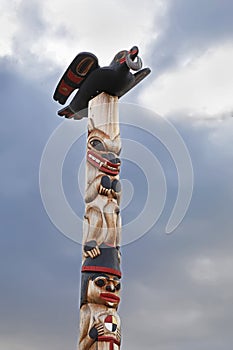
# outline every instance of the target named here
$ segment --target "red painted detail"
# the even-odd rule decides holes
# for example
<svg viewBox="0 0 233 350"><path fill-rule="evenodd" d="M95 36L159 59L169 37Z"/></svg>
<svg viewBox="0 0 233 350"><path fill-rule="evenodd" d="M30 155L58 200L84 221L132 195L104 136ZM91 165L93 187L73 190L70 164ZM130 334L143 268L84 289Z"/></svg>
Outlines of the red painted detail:
<svg viewBox="0 0 233 350"><path fill-rule="evenodd" d="M133 55L137 53L139 51L135 49L133 50L128 51L128 54ZM124 57L120 59L119 62L121 64L122 64L126 61L126 57Z"/></svg>
<svg viewBox="0 0 233 350"><path fill-rule="evenodd" d="M99 336L98 339L98 341L109 342L110 344L110 350L113 350L113 344L115 344L119 346L120 346L120 342L116 339L114 337L108 336Z"/></svg>
<svg viewBox="0 0 233 350"><path fill-rule="evenodd" d="M139 51L135 49L131 51L130 49L129 53L132 55L138 52Z"/></svg>
<svg viewBox="0 0 233 350"><path fill-rule="evenodd" d="M74 88L70 86L63 80L62 80L60 84L58 89L59 93L60 93L65 96L71 95L70 94L74 89Z"/></svg>
<svg viewBox="0 0 233 350"><path fill-rule="evenodd" d="M93 151L88 150L87 155L87 161L95 167L107 174L110 175L118 175L120 171L120 163L114 164L116 163L112 163L106 159L102 157L98 154Z"/></svg>
<svg viewBox="0 0 233 350"><path fill-rule="evenodd" d="M120 59L119 62L121 64L123 64L126 60L125 56L124 58Z"/></svg>
<svg viewBox="0 0 233 350"><path fill-rule="evenodd" d="M74 83L80 84L79 83L85 78L81 77L80 77L75 74L71 71L71 70L70 68L67 74L67 77Z"/></svg>
<svg viewBox="0 0 233 350"><path fill-rule="evenodd" d="M112 323L112 319L113 319L112 315L108 315L105 319L104 322L107 323Z"/></svg>
<svg viewBox="0 0 233 350"><path fill-rule="evenodd" d="M120 302L120 298L112 293L102 293L101 292L100 297L103 299L109 302L115 303L119 303Z"/></svg>
<svg viewBox="0 0 233 350"><path fill-rule="evenodd" d="M122 275L120 271L118 270L113 269L111 268L100 266L82 266L82 267L81 271L84 272L99 272L108 273L114 275L115 275L120 278Z"/></svg>

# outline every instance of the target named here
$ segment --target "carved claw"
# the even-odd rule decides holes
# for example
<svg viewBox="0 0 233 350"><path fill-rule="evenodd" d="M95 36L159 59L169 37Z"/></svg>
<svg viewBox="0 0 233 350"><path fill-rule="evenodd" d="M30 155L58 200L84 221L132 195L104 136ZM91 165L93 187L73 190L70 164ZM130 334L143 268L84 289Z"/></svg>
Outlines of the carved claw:
<svg viewBox="0 0 233 350"><path fill-rule="evenodd" d="M93 259L100 255L101 253L99 248L96 242L96 241L92 240L94 241L87 242L84 247L84 254L85 258L91 257Z"/></svg>
<svg viewBox="0 0 233 350"><path fill-rule="evenodd" d="M99 194L107 196L111 195L111 180L109 176L102 176L101 181L99 188Z"/></svg>
<svg viewBox="0 0 233 350"><path fill-rule="evenodd" d="M119 180L115 179L112 182L109 176L104 175L103 177L102 175L101 182L99 188L99 194L107 196L113 195L112 196L116 199L121 191L121 184Z"/></svg>
<svg viewBox="0 0 233 350"><path fill-rule="evenodd" d="M99 190L99 194L103 195L108 196L112 193L112 190L110 189L108 189L104 187L101 185L100 184Z"/></svg>

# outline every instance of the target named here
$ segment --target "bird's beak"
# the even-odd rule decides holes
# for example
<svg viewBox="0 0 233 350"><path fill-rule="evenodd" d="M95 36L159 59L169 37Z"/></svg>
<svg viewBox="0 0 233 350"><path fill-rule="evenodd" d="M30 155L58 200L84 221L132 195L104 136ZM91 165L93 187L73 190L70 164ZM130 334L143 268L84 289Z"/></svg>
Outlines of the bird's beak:
<svg viewBox="0 0 233 350"><path fill-rule="evenodd" d="M137 56L139 51L137 46L135 46L131 48L129 52L130 57L133 61Z"/></svg>

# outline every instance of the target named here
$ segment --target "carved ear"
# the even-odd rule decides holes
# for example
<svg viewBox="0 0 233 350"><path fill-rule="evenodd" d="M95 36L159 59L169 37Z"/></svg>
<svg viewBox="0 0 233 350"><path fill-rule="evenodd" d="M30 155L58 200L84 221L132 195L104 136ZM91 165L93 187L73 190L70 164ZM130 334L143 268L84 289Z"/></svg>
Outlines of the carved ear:
<svg viewBox="0 0 233 350"><path fill-rule="evenodd" d="M89 118L89 123L88 127L89 131L91 131L95 129L94 121L93 118Z"/></svg>

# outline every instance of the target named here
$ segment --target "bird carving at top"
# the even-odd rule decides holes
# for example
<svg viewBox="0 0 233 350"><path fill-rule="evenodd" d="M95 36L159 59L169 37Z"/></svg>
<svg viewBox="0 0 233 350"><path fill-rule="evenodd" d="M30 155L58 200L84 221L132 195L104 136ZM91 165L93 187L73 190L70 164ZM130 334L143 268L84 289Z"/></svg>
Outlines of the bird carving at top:
<svg viewBox="0 0 233 350"><path fill-rule="evenodd" d="M113 96L121 97L135 86L151 72L150 68L146 68L142 69L142 61L138 54L139 51L137 46L133 46L129 51L123 50L117 53L109 66L101 67L99 65L97 57L93 54L88 52L83 52L78 54L71 63L60 80L55 90L53 98L62 105L64 105L72 93L78 89L78 90L69 104L65 107L58 111L58 115L63 117L69 118L80 119L87 116L87 112L88 102L97 95L103 92ZM131 70L137 72L132 74Z"/></svg>

